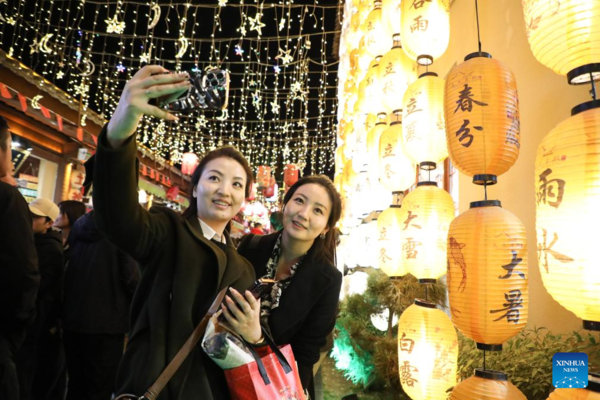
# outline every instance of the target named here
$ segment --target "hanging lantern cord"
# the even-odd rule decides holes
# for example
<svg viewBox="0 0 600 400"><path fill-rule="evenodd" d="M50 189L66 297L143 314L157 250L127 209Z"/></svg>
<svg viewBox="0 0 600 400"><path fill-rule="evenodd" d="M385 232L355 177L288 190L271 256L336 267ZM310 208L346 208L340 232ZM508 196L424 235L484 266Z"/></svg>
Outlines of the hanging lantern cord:
<svg viewBox="0 0 600 400"><path fill-rule="evenodd" d="M425 292L426 296L424 297L426 297L426 301L428 301L428 284L425 284Z"/></svg>
<svg viewBox="0 0 600 400"><path fill-rule="evenodd" d="M478 0L475 0L476 14L477 25L478 43L478 47L480 54L482 50L482 48L480 36L479 17L478 10Z"/></svg>
<svg viewBox="0 0 600 400"><path fill-rule="evenodd" d="M594 78L592 72L590 72L590 82L592 87L590 91L590 95L591 94L593 100L596 100L596 94L595 83Z"/></svg>
<svg viewBox="0 0 600 400"><path fill-rule="evenodd" d="M484 181L484 193L485 199L487 202L488 197L487 199L487 183L488 182Z"/></svg>

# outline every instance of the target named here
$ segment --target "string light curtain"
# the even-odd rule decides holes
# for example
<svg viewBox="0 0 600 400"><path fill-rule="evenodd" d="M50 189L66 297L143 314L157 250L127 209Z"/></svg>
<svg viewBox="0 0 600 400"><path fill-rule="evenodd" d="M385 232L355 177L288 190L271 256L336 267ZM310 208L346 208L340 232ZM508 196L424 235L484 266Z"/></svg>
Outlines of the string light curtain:
<svg viewBox="0 0 600 400"><path fill-rule="evenodd" d="M446 51L449 42L450 34L450 0L403 0L401 3L401 33L403 49L410 58L422 65L430 65Z"/></svg>
<svg viewBox="0 0 600 400"><path fill-rule="evenodd" d="M138 138L140 145L178 164L186 150L200 154L217 146L228 144L236 145L253 165L282 165L293 163L306 168L308 173L326 172L333 166L337 107L336 97L338 58L333 52L334 37L340 34L338 5L320 5L313 2L271 2L249 3L233 0L176 3L161 0L144 3L113 0L102 2L57 2L6 0L0 7L0 12L6 21L0 25L0 48L83 103L83 114L92 109L107 119L113 113L125 82L141 67L147 64L159 64L173 71L202 71L209 66L230 70L231 80L228 109L221 111L194 112L183 116L178 123L167 123L146 117L140 126Z"/></svg>
<svg viewBox="0 0 600 400"><path fill-rule="evenodd" d="M454 219L450 225L448 236L448 261L447 284L449 295L450 312L453 324L464 334L477 342L477 348L484 350L501 350L503 342L514 336L526 326L528 315L528 267L526 234L525 227L517 217L503 208L498 200L471 202L471 208Z"/></svg>
<svg viewBox="0 0 600 400"><path fill-rule="evenodd" d="M454 388L449 397L449 400L470 400L475 399L498 400L527 400L524 394L508 380L507 374L500 372L478 369L476 369L474 376L462 381Z"/></svg>
<svg viewBox="0 0 600 400"><path fill-rule="evenodd" d="M458 348L458 339L455 329L447 315L443 311L437 309L435 304L420 300L415 300L414 304L410 306L402 313L398 325L398 353L400 381L403 389L412 400L447 400L448 392L456 383Z"/></svg>
<svg viewBox="0 0 600 400"><path fill-rule="evenodd" d="M557 302L584 320L584 329L600 330L600 270L598 266L600 258L597 254L595 236L582 232L582 227L591 227L600 225L600 212L598 205L600 197L600 102L596 100L575 108L572 116L558 125L543 139L538 148L535 166L536 219L538 262L544 286Z"/></svg>
<svg viewBox="0 0 600 400"><path fill-rule="evenodd" d="M516 81L512 72L506 65L494 59L487 53L471 53L465 58L465 62L454 67L450 72L446 81L444 99L444 105L448 151L453 163L460 171L469 176L481 174L498 176L504 173L516 162L520 148L520 122Z"/></svg>
<svg viewBox="0 0 600 400"><path fill-rule="evenodd" d="M582 84L590 81L590 75L596 80L600 79L600 3L596 1L579 0L544 1L532 0L522 0L523 5L527 38L534 56L538 61L558 74L567 76L569 82L573 84Z"/></svg>

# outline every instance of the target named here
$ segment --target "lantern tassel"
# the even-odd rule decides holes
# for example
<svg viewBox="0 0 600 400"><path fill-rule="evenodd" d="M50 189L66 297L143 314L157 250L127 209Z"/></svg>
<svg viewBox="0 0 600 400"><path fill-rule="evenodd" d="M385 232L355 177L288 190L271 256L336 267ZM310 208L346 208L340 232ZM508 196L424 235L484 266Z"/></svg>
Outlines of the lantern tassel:
<svg viewBox="0 0 600 400"><path fill-rule="evenodd" d="M482 52L482 48L480 36L479 18L478 7L478 0L475 0L476 14L477 27L478 41L478 48L480 53Z"/></svg>

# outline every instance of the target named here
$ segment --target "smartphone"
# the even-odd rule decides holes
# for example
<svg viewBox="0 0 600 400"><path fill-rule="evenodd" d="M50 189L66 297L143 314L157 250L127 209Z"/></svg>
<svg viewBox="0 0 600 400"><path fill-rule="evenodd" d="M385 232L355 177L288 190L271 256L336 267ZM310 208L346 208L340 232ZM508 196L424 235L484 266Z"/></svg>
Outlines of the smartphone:
<svg viewBox="0 0 600 400"><path fill-rule="evenodd" d="M220 69L210 69L204 74L200 71L189 71L189 78L191 85L189 89L183 93L177 98L159 102L159 107L174 112L190 112L196 109L206 109L213 110L226 109L228 102L230 76L228 71Z"/></svg>
<svg viewBox="0 0 600 400"><path fill-rule="evenodd" d="M276 281L272 279L266 279L260 278L255 281L253 285L251 285L248 289L256 299L260 301L260 299L269 293ZM221 313L217 318L219 322L225 321L225 316ZM230 293L228 293L229 297L233 299ZM227 305L224 299L223 304Z"/></svg>

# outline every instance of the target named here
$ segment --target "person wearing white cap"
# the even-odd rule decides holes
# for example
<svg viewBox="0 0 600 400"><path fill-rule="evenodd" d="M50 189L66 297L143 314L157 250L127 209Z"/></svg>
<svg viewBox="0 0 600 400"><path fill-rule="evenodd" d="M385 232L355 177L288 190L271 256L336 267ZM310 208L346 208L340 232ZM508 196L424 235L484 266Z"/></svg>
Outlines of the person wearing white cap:
<svg viewBox="0 0 600 400"><path fill-rule="evenodd" d="M20 396L14 357L21 346L25 337L26 327L33 319L35 315L35 300L40 280L38 270L37 257L34 245L31 216L27 208L27 204L18 190L10 184L0 179L0 226L4 229L0 229L0 392L0 399L7 400L18 400ZM0 116L0 178L10 174L13 168L11 152L11 136L6 120Z"/></svg>
<svg viewBox="0 0 600 400"><path fill-rule="evenodd" d="M59 215L60 211L59 207L55 203L48 199L44 198L39 198L29 203L29 208L32 215L33 221L32 227L35 234L44 234L52 227L53 223Z"/></svg>

